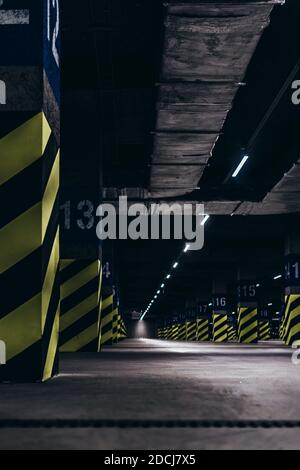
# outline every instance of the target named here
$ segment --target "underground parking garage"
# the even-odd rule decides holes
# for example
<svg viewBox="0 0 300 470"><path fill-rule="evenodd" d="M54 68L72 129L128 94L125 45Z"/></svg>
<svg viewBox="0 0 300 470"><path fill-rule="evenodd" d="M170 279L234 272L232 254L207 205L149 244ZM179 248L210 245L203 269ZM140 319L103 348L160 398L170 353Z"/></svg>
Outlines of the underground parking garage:
<svg viewBox="0 0 300 470"><path fill-rule="evenodd" d="M135 467L143 464L198 465L201 450L299 450L300 408L298 394L300 383L300 131L300 5L298 0L168 0L72 0L0 0L0 273L0 450L100 450L103 463Z"/></svg>

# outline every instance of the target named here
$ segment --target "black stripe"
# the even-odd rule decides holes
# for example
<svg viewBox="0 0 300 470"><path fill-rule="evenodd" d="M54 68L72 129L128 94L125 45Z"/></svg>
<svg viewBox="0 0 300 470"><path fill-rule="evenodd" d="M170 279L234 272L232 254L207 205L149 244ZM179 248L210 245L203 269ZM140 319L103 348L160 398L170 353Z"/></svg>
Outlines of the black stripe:
<svg viewBox="0 0 300 470"><path fill-rule="evenodd" d="M257 331L258 329L258 316L256 315L250 318L247 322L242 325L241 324L240 331L241 331L245 330L247 327L256 322L257 322Z"/></svg>
<svg viewBox="0 0 300 470"><path fill-rule="evenodd" d="M95 339L82 348L80 348L78 352L97 352L98 350L98 338Z"/></svg>
<svg viewBox="0 0 300 470"><path fill-rule="evenodd" d="M290 306L289 312L293 311L295 309L300 306L300 296L292 302Z"/></svg>
<svg viewBox="0 0 300 470"><path fill-rule="evenodd" d="M73 308L78 305L89 296L98 292L99 284L99 277L95 277L95 278L91 280L86 284L81 287L70 295L61 301L61 315L64 315Z"/></svg>
<svg viewBox="0 0 300 470"><path fill-rule="evenodd" d="M18 112L12 111L7 111L4 113L0 113L0 139L1 139L9 134L14 131L22 125L38 114L37 112L33 112L19 111Z"/></svg>
<svg viewBox="0 0 300 470"><path fill-rule="evenodd" d="M254 327L254 328L250 330L247 334L241 334L239 339L243 342L244 342L250 338L253 334L254 333L256 333L256 337L250 342L255 343L256 343L258 339L258 332L257 328Z"/></svg>
<svg viewBox="0 0 300 470"><path fill-rule="evenodd" d="M78 274L83 270L98 260L77 260L65 268L61 270L61 284L63 284L70 279Z"/></svg>
<svg viewBox="0 0 300 470"><path fill-rule="evenodd" d="M1 298L0 307L0 318L2 318L41 292L49 262L58 226L58 197L57 197L46 232L44 244L31 254L3 273L0 280L0 290L3 294Z"/></svg>
<svg viewBox="0 0 300 470"><path fill-rule="evenodd" d="M243 318L252 312L258 309L252 307L248 307L245 311L239 313L239 318L243 319L241 318Z"/></svg>
<svg viewBox="0 0 300 470"><path fill-rule="evenodd" d="M42 339L43 355L43 367L42 365L43 371L45 366L51 338L53 327L55 320L59 304L60 296L59 268L56 274L52 292L48 309L47 314L45 326ZM58 363L54 363L54 368L53 366L54 371L58 369ZM55 354L55 359L59 358Z"/></svg>
<svg viewBox="0 0 300 470"><path fill-rule="evenodd" d="M4 227L38 203L42 200L53 166L58 149L53 135L51 135L49 140L43 157L36 161L2 185L0 187L0 200L5 201L1 208L0 228Z"/></svg>
<svg viewBox="0 0 300 470"><path fill-rule="evenodd" d="M96 308L89 312L83 317L74 323L60 334L60 346L64 345L66 343L73 338L81 333L92 325L98 321L98 309Z"/></svg>
<svg viewBox="0 0 300 470"><path fill-rule="evenodd" d="M299 324L300 322L300 312L296 317L292 318L289 324L289 327L286 335L287 339L293 327ZM296 333L297 336L299 334L300 336L300 333ZM294 338L295 336L295 335L293 336Z"/></svg>
<svg viewBox="0 0 300 470"><path fill-rule="evenodd" d="M110 331L112 331L112 321L110 321L110 322L105 325L106 326L101 326L101 334L103 334L103 335L109 332Z"/></svg>
<svg viewBox="0 0 300 470"><path fill-rule="evenodd" d="M113 305L112 303L110 304L106 307L103 310L102 308L101 317L104 318L108 315L112 314L113 310Z"/></svg>
<svg viewBox="0 0 300 470"><path fill-rule="evenodd" d="M0 382L7 381L15 383L20 382L32 382L41 381L43 372L41 359L42 355L42 345L41 341L37 341L37 342L15 357L13 359L9 360L7 364L0 367Z"/></svg>

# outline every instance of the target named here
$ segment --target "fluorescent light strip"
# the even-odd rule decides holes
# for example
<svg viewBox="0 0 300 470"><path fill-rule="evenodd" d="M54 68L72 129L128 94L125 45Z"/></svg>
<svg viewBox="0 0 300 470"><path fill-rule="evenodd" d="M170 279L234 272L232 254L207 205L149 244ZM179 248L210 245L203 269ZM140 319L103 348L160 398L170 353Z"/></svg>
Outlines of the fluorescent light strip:
<svg viewBox="0 0 300 470"><path fill-rule="evenodd" d="M190 244L186 244L184 249L184 253L188 252L190 248Z"/></svg>
<svg viewBox="0 0 300 470"><path fill-rule="evenodd" d="M233 178L237 177L237 176L240 172L245 164L249 158L249 156L247 155L245 155L240 163L232 175Z"/></svg>
<svg viewBox="0 0 300 470"><path fill-rule="evenodd" d="M278 275L273 278L275 280L277 280L283 277L282 276L281 274L279 275Z"/></svg>
<svg viewBox="0 0 300 470"><path fill-rule="evenodd" d="M210 216L211 215L205 215L205 216L200 225L203 226L204 226L207 221L209 220Z"/></svg>
<svg viewBox="0 0 300 470"><path fill-rule="evenodd" d="M173 266L173 269L176 269L178 267L179 263L177 262L175 262Z"/></svg>

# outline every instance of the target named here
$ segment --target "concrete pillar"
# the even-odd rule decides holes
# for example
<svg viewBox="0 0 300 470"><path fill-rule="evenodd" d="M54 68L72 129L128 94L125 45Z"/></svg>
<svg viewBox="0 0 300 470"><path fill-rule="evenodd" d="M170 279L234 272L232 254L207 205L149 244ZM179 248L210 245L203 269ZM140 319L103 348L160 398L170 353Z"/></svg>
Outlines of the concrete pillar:
<svg viewBox="0 0 300 470"><path fill-rule="evenodd" d="M103 248L103 253L102 257L103 261L103 276L102 299L101 324L101 334L100 343L101 347L113 344L114 340L114 329L115 307L115 303L114 281L114 277L113 273L114 269L113 260L113 248L111 243L107 242Z"/></svg>
<svg viewBox="0 0 300 470"><path fill-rule="evenodd" d="M196 305L195 301L191 300L186 302L186 312L185 310L186 316L186 340L189 341L197 341L197 318Z"/></svg>
<svg viewBox="0 0 300 470"><path fill-rule="evenodd" d="M59 155L60 135L59 111L60 107L59 84L59 1L41 0L37 2L23 0L23 9L10 10L12 1L1 2L0 13L0 40L1 44L0 65L0 189L2 205L0 216L0 290L1 294L0 311L0 339L5 345L7 364L0 366L0 381L46 381L58 372L59 300L59 216L58 195L60 183L59 171L60 167Z"/></svg>
<svg viewBox="0 0 300 470"><path fill-rule="evenodd" d="M287 345L300 344L300 238L299 234L292 234L287 237L285 245L285 274L284 278L285 282L285 305L282 337Z"/></svg>
<svg viewBox="0 0 300 470"><path fill-rule="evenodd" d="M257 343L258 339L258 317L257 294L257 283L255 279L255 268L245 265L239 267L238 274L238 288L237 292L238 304L238 339L240 343Z"/></svg>
<svg viewBox="0 0 300 470"><path fill-rule="evenodd" d="M197 341L209 341L210 339L210 319L209 306L209 302L201 301L197 300Z"/></svg>
<svg viewBox="0 0 300 470"><path fill-rule="evenodd" d="M212 317L213 323L213 342L226 342L228 339L228 308L227 287L226 283L222 280L214 280L213 285L213 297L212 295L213 311Z"/></svg>
<svg viewBox="0 0 300 470"><path fill-rule="evenodd" d="M100 328L101 300L102 274L101 263L98 257L96 259L86 260L74 259L70 260L66 259L61 260L60 265L61 299L60 340L60 352L98 352Z"/></svg>
<svg viewBox="0 0 300 470"><path fill-rule="evenodd" d="M113 333L113 337L112 339L113 343L117 343L118 341L118 335L119 315L119 299L117 289L115 285L113 288L113 323L112 328L113 330L112 335Z"/></svg>
<svg viewBox="0 0 300 470"><path fill-rule="evenodd" d="M183 312L179 312L178 315L178 332L177 339L180 341L185 341L186 339L186 328L185 319L185 315Z"/></svg>
<svg viewBox="0 0 300 470"><path fill-rule="evenodd" d="M271 338L271 323L270 318L271 318L269 310L267 307L263 307L265 308L259 308L258 311L259 318L258 321L258 339L263 341L270 340Z"/></svg>

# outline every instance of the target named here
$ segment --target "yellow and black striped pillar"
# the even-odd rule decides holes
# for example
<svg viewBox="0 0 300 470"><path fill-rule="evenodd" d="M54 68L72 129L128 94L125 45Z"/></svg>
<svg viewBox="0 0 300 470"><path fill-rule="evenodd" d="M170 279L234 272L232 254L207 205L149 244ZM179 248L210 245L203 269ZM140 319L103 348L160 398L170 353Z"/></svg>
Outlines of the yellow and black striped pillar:
<svg viewBox="0 0 300 470"><path fill-rule="evenodd" d="M114 311L113 290L108 288L103 287L102 307L101 316L101 347L113 344L113 325Z"/></svg>
<svg viewBox="0 0 300 470"><path fill-rule="evenodd" d="M186 325L185 321L180 321L180 323L178 325L178 341L185 341L186 339Z"/></svg>
<svg viewBox="0 0 300 470"><path fill-rule="evenodd" d="M127 337L127 330L125 322L123 317L122 316L121 325L121 339L126 339Z"/></svg>
<svg viewBox="0 0 300 470"><path fill-rule="evenodd" d="M114 295L113 302L113 323L112 325L113 343L117 343L118 341L118 333L119 313L119 302L118 297L116 292L116 288L114 286L113 291L113 297Z"/></svg>
<svg viewBox="0 0 300 470"><path fill-rule="evenodd" d="M263 341L270 340L271 338L271 333L270 320L266 319L259 319L259 340L265 340Z"/></svg>
<svg viewBox="0 0 300 470"><path fill-rule="evenodd" d="M197 341L197 320L190 317L187 321L186 319L186 340L189 341Z"/></svg>
<svg viewBox="0 0 300 470"><path fill-rule="evenodd" d="M286 344L287 345L292 346L296 342L300 344L300 294L290 294L286 296L286 300L284 318L283 334L283 338Z"/></svg>
<svg viewBox="0 0 300 470"><path fill-rule="evenodd" d="M284 279L285 283L285 306L282 330L282 335L286 345L291 346L294 344L300 345L300 237L296 234L292 234L286 239L285 250L285 275Z"/></svg>
<svg viewBox="0 0 300 470"><path fill-rule="evenodd" d="M60 352L98 352L100 329L101 301L102 273L101 262L97 259L95 260L61 260L60 265L61 299L60 342Z"/></svg>
<svg viewBox="0 0 300 470"><path fill-rule="evenodd" d="M252 343L257 343L258 339L258 318L257 295L257 284L255 281L251 281L244 279L240 279L238 286L238 341L241 343L251 344Z"/></svg>
<svg viewBox="0 0 300 470"><path fill-rule="evenodd" d="M172 322L169 318L167 325L166 334L166 339L171 340L172 338Z"/></svg>
<svg viewBox="0 0 300 470"><path fill-rule="evenodd" d="M200 342L204 341L208 341L210 340L209 327L209 319L207 318L198 318L197 321L197 340Z"/></svg>
<svg viewBox="0 0 300 470"><path fill-rule="evenodd" d="M228 341L233 341L237 340L237 332L234 324L229 324L228 327Z"/></svg>
<svg viewBox="0 0 300 470"><path fill-rule="evenodd" d="M226 342L228 339L228 321L227 306L228 300L225 292L219 292L219 283L214 283L214 288L215 292L214 292L212 301L213 305L212 321L213 325L213 332L212 330L213 341L218 343L222 342Z"/></svg>
<svg viewBox="0 0 300 470"><path fill-rule="evenodd" d="M174 323L172 326L171 339L174 340L178 340L179 325L178 323Z"/></svg>
<svg viewBox="0 0 300 470"><path fill-rule="evenodd" d="M58 372L59 300L59 210L58 196L60 183L59 130L60 99L59 94L59 27L55 31L58 15L57 5L51 6L46 19L46 0L31 3L23 10L17 9L9 10L11 2L7 2L1 7L0 26L2 48L0 56L1 103L0 108L0 195L2 203L0 215L0 290L1 294L0 309L0 339L6 346L6 365L0 366L0 381L46 381Z"/></svg>

